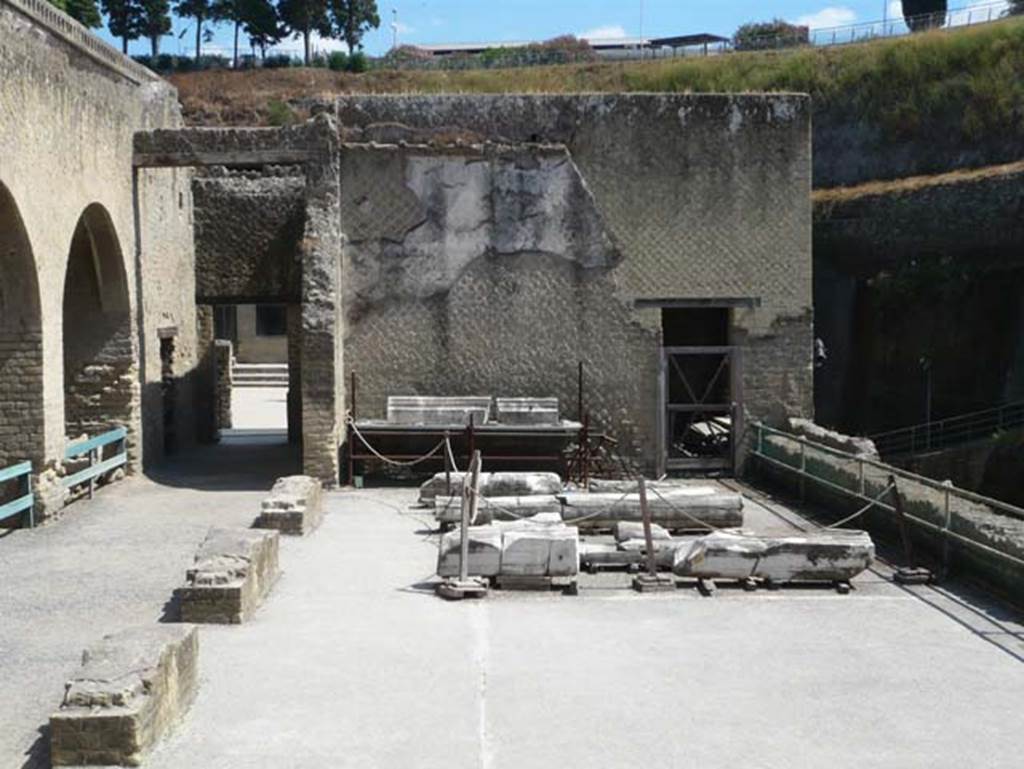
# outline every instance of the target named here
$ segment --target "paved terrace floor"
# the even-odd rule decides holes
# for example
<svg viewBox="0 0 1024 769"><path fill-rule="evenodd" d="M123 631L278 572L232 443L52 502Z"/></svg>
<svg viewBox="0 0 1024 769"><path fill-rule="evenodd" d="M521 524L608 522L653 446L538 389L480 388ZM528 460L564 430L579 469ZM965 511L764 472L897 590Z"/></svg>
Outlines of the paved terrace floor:
<svg viewBox="0 0 1024 769"><path fill-rule="evenodd" d="M527 768L637 765L721 767L1019 767L1024 749L1024 628L998 604L930 588L903 589L892 584L885 566L861 576L847 597L822 588L749 593L725 589L709 600L690 590L643 596L631 592L625 575L585 576L580 596L494 592L483 602L445 603L429 591L437 551L423 510L409 509L416 496L411 488L332 492L323 526L309 538L282 540L283 576L253 621L243 626L201 628L200 693L185 720L145 763L152 769L238 769L308 767ZM45 762L44 725L84 647L106 631L161 618L165 604L210 523L247 525L274 474L289 460L282 447L238 446L199 451L154 479L129 480L75 505L57 524L0 538L0 766L22 767ZM769 501L749 504L749 522L761 527L800 520Z"/></svg>

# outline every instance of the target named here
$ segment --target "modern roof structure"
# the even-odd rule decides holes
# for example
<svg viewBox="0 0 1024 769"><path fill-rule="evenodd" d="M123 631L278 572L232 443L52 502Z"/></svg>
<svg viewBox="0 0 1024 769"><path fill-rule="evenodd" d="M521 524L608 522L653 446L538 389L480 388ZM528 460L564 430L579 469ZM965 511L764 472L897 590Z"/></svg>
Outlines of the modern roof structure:
<svg viewBox="0 0 1024 769"><path fill-rule="evenodd" d="M606 51L627 50L641 48L658 48L667 47L678 48L720 42L727 42L729 38L707 33L692 34L662 37L651 37L581 38L597 51ZM488 50L500 48L520 48L539 43L541 41L491 41L483 42L449 43L416 45L415 47L437 56L444 56L458 54L478 54Z"/></svg>

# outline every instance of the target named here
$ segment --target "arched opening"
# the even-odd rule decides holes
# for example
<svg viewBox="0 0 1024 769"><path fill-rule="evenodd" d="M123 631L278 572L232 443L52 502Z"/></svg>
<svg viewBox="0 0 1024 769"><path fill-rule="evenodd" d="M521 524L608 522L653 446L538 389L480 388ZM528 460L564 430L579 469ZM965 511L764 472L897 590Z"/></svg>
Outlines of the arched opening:
<svg viewBox="0 0 1024 769"><path fill-rule="evenodd" d="M44 458L43 364L41 306L35 263L27 233L12 195L0 182L0 468L22 460L31 460L39 467Z"/></svg>
<svg viewBox="0 0 1024 769"><path fill-rule="evenodd" d="M128 286L121 250L114 227L107 211L100 204L91 204L81 215L73 235L68 261L64 287L63 309L64 382L65 386L65 435L70 438L77 438L84 434L93 436L119 426L130 427L138 399L137 367L132 331Z"/></svg>

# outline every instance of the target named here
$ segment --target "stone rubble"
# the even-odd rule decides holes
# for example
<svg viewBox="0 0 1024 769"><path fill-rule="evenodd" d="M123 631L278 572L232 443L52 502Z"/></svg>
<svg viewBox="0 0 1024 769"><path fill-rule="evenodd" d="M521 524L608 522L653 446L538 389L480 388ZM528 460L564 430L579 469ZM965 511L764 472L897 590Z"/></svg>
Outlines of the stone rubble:
<svg viewBox="0 0 1024 769"><path fill-rule="evenodd" d="M260 514L253 523L253 528L264 529L276 529L283 534L300 536L309 533L320 525L323 515L322 483L317 479L303 475L280 477L273 486L269 497L262 501Z"/></svg>
<svg viewBox="0 0 1024 769"><path fill-rule="evenodd" d="M198 683L198 635L195 626L182 624L155 624L125 630L105 636L84 652L81 667L67 683L61 707L50 717L50 743L51 761L54 766L108 765L139 766L145 754L187 710L193 700Z"/></svg>
<svg viewBox="0 0 1024 769"><path fill-rule="evenodd" d="M271 588L280 573L278 564L279 532L263 530L211 528L195 557L195 563L186 573L186 584L174 591L180 606L180 617L183 622L237 624L248 620Z"/></svg>

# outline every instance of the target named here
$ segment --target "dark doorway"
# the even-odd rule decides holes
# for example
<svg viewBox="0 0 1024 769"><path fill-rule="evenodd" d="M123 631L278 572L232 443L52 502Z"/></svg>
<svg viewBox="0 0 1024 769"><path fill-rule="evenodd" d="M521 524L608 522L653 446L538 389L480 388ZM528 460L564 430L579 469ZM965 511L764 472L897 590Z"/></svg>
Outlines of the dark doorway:
<svg viewBox="0 0 1024 769"><path fill-rule="evenodd" d="M666 307L662 309L661 412L662 472L673 470L724 470L732 468L737 417L738 387L738 350L729 344L730 311L728 307Z"/></svg>
<svg viewBox="0 0 1024 769"><path fill-rule="evenodd" d="M175 340L173 334L160 334L161 388L163 421L164 451L166 455L172 454L177 450L178 444L176 425L176 379L174 373Z"/></svg>

